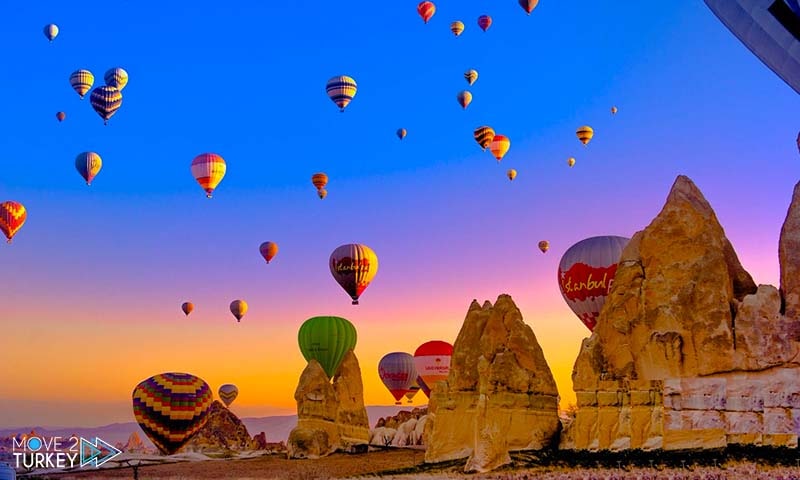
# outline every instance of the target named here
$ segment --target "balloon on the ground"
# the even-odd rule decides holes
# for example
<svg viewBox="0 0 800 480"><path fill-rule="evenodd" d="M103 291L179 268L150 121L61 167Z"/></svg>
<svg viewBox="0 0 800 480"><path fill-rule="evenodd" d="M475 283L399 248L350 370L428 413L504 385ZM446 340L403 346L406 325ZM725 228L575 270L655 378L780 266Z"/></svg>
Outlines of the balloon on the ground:
<svg viewBox="0 0 800 480"><path fill-rule="evenodd" d="M486 32L491 25L492 23L492 18L488 15L481 15L478 19L478 24L481 29L485 32Z"/></svg>
<svg viewBox="0 0 800 480"><path fill-rule="evenodd" d="M535 8L538 4L539 0L518 0L518 2L523 9L525 10L528 15L532 14L531 13Z"/></svg>
<svg viewBox="0 0 800 480"><path fill-rule="evenodd" d="M549 241L545 240L543 240L538 242L538 248L540 249L542 253L545 253L549 250L550 246Z"/></svg>
<svg viewBox="0 0 800 480"><path fill-rule="evenodd" d="M7 238L7 243L12 243L12 240L22 227L27 219L27 213L26 209L21 203L14 201L6 201L0 204L0 229Z"/></svg>
<svg viewBox="0 0 800 480"><path fill-rule="evenodd" d="M265 260L268 265L272 259L277 255L278 251L278 245L273 242L268 241L261 244L259 248L260 253Z"/></svg>
<svg viewBox="0 0 800 480"><path fill-rule="evenodd" d="M352 305L358 305L360 296L376 276L379 266L378 257L372 249L362 244L345 244L336 248L330 256L329 265L332 276L352 299Z"/></svg>
<svg viewBox="0 0 800 480"><path fill-rule="evenodd" d="M492 141L489 147L492 154L499 163L507 153L510 148L511 143L509 138L507 136L498 134L494 136Z"/></svg>
<svg viewBox="0 0 800 480"><path fill-rule="evenodd" d="M417 11L419 15L423 20L426 25L435 13L436 8L434 3L430 1L424 1L419 3L417 7Z"/></svg>
<svg viewBox="0 0 800 480"><path fill-rule="evenodd" d="M110 118L115 114L122 104L122 94L117 88L105 85L96 88L91 92L90 101L93 108L104 120L104 124L107 125Z"/></svg>
<svg viewBox="0 0 800 480"><path fill-rule="evenodd" d="M218 395L227 408L228 408L237 397L239 392L237 387L232 384L225 384L220 386L218 390Z"/></svg>
<svg viewBox="0 0 800 480"><path fill-rule="evenodd" d="M410 389L411 386L415 384L417 376L414 360L414 358L411 354L403 352L393 352L385 355L379 362L378 369L379 376L386 387L394 397L397 405L401 405L401 400Z"/></svg>
<svg viewBox="0 0 800 480"><path fill-rule="evenodd" d="M194 307L193 303L189 302L184 302L181 307L182 310L187 317L190 313L191 314L194 309Z"/></svg>
<svg viewBox="0 0 800 480"><path fill-rule="evenodd" d="M622 251L630 239L618 236L598 236L582 240L569 248L561 258L558 269L558 281L560 290L564 299L575 314L590 331L594 330L599 314L612 285Z"/></svg>
<svg viewBox="0 0 800 480"><path fill-rule="evenodd" d="M227 169L225 160L219 155L214 153L204 153L195 157L191 164L191 172L197 182L206 193L208 198L212 198L212 194L225 175Z"/></svg>
<svg viewBox="0 0 800 480"><path fill-rule="evenodd" d="M231 312L238 322L244 317L248 310L248 304L243 300L239 299L231 302L230 307L229 306Z"/></svg>
<svg viewBox="0 0 800 480"><path fill-rule="evenodd" d="M594 130L589 126L581 126L576 130L576 134L581 143L585 146L590 142L594 134Z"/></svg>
<svg viewBox="0 0 800 480"><path fill-rule="evenodd" d="M94 76L89 70L81 69L72 73L69 80L72 87L79 95L82 100L85 95L91 88L94 82Z"/></svg>
<svg viewBox="0 0 800 480"><path fill-rule="evenodd" d="M59 27L55 24L49 24L44 27L43 32L47 39L51 42L56 38L59 32Z"/></svg>
<svg viewBox="0 0 800 480"><path fill-rule="evenodd" d="M430 389L434 387L436 382L446 380L449 374L450 368L450 362L453 351L453 345L443 341L435 340L424 343L417 348L414 354L414 360L416 369L421 381L419 381L420 386L428 397L430 397Z"/></svg>
<svg viewBox="0 0 800 480"><path fill-rule="evenodd" d="M343 75L333 77L326 83L326 91L330 99L339 107L341 112L343 112L353 99L357 91L357 85L355 81L352 77Z"/></svg>
<svg viewBox="0 0 800 480"><path fill-rule="evenodd" d="M488 126L481 126L474 130L473 134L475 141L479 144L481 148L485 151L487 147L491 144L495 136L495 130Z"/></svg>
<svg viewBox="0 0 800 480"><path fill-rule="evenodd" d="M128 82L128 73L123 69L119 67L115 67L107 71L104 75L104 80L106 85L114 87L121 91L122 91Z"/></svg>
<svg viewBox="0 0 800 480"><path fill-rule="evenodd" d="M357 333L353 324L345 318L334 316L318 316L310 318L303 323L298 332L298 343L302 354L306 361L316 360L322 367L330 380L336 374L346 353L356 347L357 339Z"/></svg>
<svg viewBox="0 0 800 480"><path fill-rule="evenodd" d="M75 161L75 165L77 170L84 179L89 186L93 180L102 168L102 159L96 152L83 152L78 154Z"/></svg>
<svg viewBox="0 0 800 480"><path fill-rule="evenodd" d="M478 73L475 69L471 69L467 71L466 71L463 76L470 86L472 86L478 78Z"/></svg>
<svg viewBox="0 0 800 480"><path fill-rule="evenodd" d="M455 21L451 23L450 28L451 32L457 37L461 35L464 31L465 27L464 23L460 21Z"/></svg>
<svg viewBox="0 0 800 480"><path fill-rule="evenodd" d="M138 384L133 391L132 398L134 417L146 435L161 452L170 456L179 449L198 431L206 424L209 409L213 401L213 394L207 383L194 375L183 373L163 373L149 378Z"/></svg>

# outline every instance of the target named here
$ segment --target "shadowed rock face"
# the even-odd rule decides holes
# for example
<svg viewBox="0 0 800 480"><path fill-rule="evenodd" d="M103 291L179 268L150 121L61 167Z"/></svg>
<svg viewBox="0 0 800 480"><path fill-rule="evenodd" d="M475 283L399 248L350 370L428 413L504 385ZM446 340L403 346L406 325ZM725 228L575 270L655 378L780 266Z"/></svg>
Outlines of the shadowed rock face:
<svg viewBox="0 0 800 480"><path fill-rule="evenodd" d="M540 449L551 444L557 436L560 426L557 414L558 395L553 377L533 332L522 320L522 315L509 295L500 295L493 307L488 301L482 306L473 300L454 346L449 377L433 387L424 433L427 463L468 457L466 471L487 471L510 462L509 450Z"/></svg>
<svg viewBox="0 0 800 480"><path fill-rule="evenodd" d="M642 231L636 233L622 254L615 280L592 336L583 342L572 374L579 407L576 418L561 443L566 448L613 449L636 448L704 448L736 443L796 445L798 432L785 426L800 417L798 407L768 395L776 387L800 394L797 331L797 307L800 302L800 251L800 195L797 188L782 231L780 256L783 295L771 285L756 286L741 264L708 202L689 178L679 176L660 214ZM788 418L782 428L774 417ZM786 316L780 312L785 300Z"/></svg>
<svg viewBox="0 0 800 480"><path fill-rule="evenodd" d="M219 401L214 401L209 410L207 423L177 452L197 452L206 453L210 452L243 451L254 449L255 445L245 426L242 421Z"/></svg>

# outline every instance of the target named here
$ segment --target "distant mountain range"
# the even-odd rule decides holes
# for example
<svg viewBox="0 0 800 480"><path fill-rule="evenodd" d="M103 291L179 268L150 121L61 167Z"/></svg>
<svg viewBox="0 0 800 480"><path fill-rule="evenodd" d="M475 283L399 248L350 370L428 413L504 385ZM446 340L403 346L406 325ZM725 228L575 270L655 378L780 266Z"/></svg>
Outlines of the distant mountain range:
<svg viewBox="0 0 800 480"><path fill-rule="evenodd" d="M96 427L60 427L34 426L0 429L0 439L33 431L37 434L47 437L57 436L67 438L73 435L86 438L98 437L112 444L125 444L132 433L136 432L148 448L153 448L152 444L136 422L125 422ZM287 415L285 416L251 417L241 419L252 436L264 431L268 442L287 441L290 431L297 425L297 415ZM366 406L371 428L382 417L392 416L405 409L410 410L419 406L391 406Z"/></svg>

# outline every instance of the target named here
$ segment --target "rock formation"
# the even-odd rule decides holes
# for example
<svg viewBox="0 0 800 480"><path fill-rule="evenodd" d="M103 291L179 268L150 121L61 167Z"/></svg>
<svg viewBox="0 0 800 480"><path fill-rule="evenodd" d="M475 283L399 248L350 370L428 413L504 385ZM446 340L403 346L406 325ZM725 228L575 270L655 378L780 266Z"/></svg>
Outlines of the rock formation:
<svg viewBox="0 0 800 480"><path fill-rule="evenodd" d="M402 410L395 415L379 419L376 423L375 429L370 431L370 445L395 446L399 447L410 446L423 445L423 440L422 429L426 420L428 411L427 407L424 407L411 410Z"/></svg>
<svg viewBox="0 0 800 480"><path fill-rule="evenodd" d="M206 423L177 453L194 452L204 453L252 450L256 447L243 422L219 401L214 401L210 407Z"/></svg>
<svg viewBox="0 0 800 480"><path fill-rule="evenodd" d="M423 416L427 415L428 409L427 407L417 407L410 410L402 410L393 416L379 418L374 428L386 427L391 428L395 428L411 419L418 419Z"/></svg>
<svg viewBox="0 0 800 480"><path fill-rule="evenodd" d="M271 453L286 453L287 450L285 442L267 442L266 432L261 432L253 437L254 449L259 450L267 451Z"/></svg>
<svg viewBox="0 0 800 480"><path fill-rule="evenodd" d="M573 383L579 405L575 419L561 441L561 448L596 449L652 449L715 448L734 443L795 446L800 432L800 364L798 339L800 330L800 184L796 187L780 241L781 292L769 285L756 286L741 264L708 202L688 177L680 176L676 181L660 214L642 231L636 233L622 253L616 277L593 334L583 342L573 370Z"/></svg>
<svg viewBox="0 0 800 480"><path fill-rule="evenodd" d="M121 449L124 453L146 453L149 451L144 444L140 437L136 431L132 432L127 441Z"/></svg>
<svg viewBox="0 0 800 480"><path fill-rule="evenodd" d="M432 392L424 432L426 451L425 462L436 462L468 457L465 471L470 472L484 472L510 462L509 451L539 449L549 446L557 439L560 426L557 410L558 396L554 379L532 329L523 322L521 313L509 295L500 295L493 307L487 300L482 307L474 299L455 343L448 380L438 383Z"/></svg>
<svg viewBox="0 0 800 480"><path fill-rule="evenodd" d="M331 384L320 364L314 360L310 361L301 376L295 395L297 403L298 421L297 427L291 431L287 446L289 458L317 458L328 455L336 451L361 451L367 448L370 438L368 417L363 399L363 387L360 368L355 354L350 350L345 356Z"/></svg>

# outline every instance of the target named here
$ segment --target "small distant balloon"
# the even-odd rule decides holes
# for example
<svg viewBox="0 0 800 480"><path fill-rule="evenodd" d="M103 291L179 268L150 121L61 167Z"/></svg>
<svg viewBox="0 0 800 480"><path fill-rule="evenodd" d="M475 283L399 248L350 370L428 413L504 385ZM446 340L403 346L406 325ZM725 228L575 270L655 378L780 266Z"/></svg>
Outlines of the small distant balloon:
<svg viewBox="0 0 800 480"><path fill-rule="evenodd" d="M464 31L465 27L464 23L460 21L455 21L451 23L450 28L451 32L457 37L461 35Z"/></svg>
<svg viewBox="0 0 800 480"><path fill-rule="evenodd" d="M489 147L492 154L499 163L507 153L510 148L511 143L509 138L504 135L495 135Z"/></svg>
<svg viewBox="0 0 800 480"><path fill-rule="evenodd" d="M548 240L543 240L538 242L538 247L541 251L542 253L546 253L549 249L550 245Z"/></svg>
<svg viewBox="0 0 800 480"><path fill-rule="evenodd" d="M320 199L325 199L328 193L326 189L321 189L318 191L318 195Z"/></svg>
<svg viewBox="0 0 800 480"><path fill-rule="evenodd" d="M66 116L65 112L57 112L56 117L59 122L62 122L66 117Z"/></svg>
<svg viewBox="0 0 800 480"><path fill-rule="evenodd" d="M396 133L397 137L401 140L402 140L406 137L407 133L407 131L405 128L401 128L396 131Z"/></svg>
<svg viewBox="0 0 800 480"><path fill-rule="evenodd" d="M11 244L13 238L23 226L27 218L27 212L25 208L22 204L15 201L6 201L0 204L0 229L7 238L7 243Z"/></svg>
<svg viewBox="0 0 800 480"><path fill-rule="evenodd" d="M472 86L478 78L478 73L475 69L470 69L464 73L464 77L470 86Z"/></svg>
<svg viewBox="0 0 800 480"><path fill-rule="evenodd" d="M105 85L94 89L91 94L90 101L93 108L104 120L104 124L107 125L109 120L117 111L121 107L123 98L121 93L117 88Z"/></svg>
<svg viewBox="0 0 800 480"><path fill-rule="evenodd" d="M509 169L507 172L507 177L508 177L510 181L512 181L516 178L517 174L517 171L514 169Z"/></svg>
<svg viewBox="0 0 800 480"><path fill-rule="evenodd" d="M87 186L90 185L93 180L102 168L102 159L96 152L83 152L78 154L75 160L75 165L77 170L86 182Z"/></svg>
<svg viewBox="0 0 800 480"><path fill-rule="evenodd" d="M261 244L259 248L260 253L265 260L268 265L272 259L277 255L278 251L278 245L273 242L268 241Z"/></svg>
<svg viewBox="0 0 800 480"><path fill-rule="evenodd" d="M330 78L326 85L326 91L330 99L340 108L340 112L344 112L345 108L350 104L357 92L357 85L355 80L351 77L345 75L341 75Z"/></svg>
<svg viewBox="0 0 800 480"><path fill-rule="evenodd" d="M43 30L44 34L48 39L51 42L56 38L59 32L59 27L55 24L49 24L45 26Z"/></svg>
<svg viewBox="0 0 800 480"><path fill-rule="evenodd" d="M572 167L574 166L576 161L574 157L570 157L569 159L568 157L567 164L570 166L568 167Z"/></svg>
<svg viewBox="0 0 800 480"><path fill-rule="evenodd" d="M488 30L492 23L492 18L488 15L481 15L478 19L478 24L481 29L485 32Z"/></svg>
<svg viewBox="0 0 800 480"><path fill-rule="evenodd" d="M424 1L419 3L417 7L417 11L419 15L423 20L426 25L435 13L436 8L434 3L430 1Z"/></svg>
<svg viewBox="0 0 800 480"><path fill-rule="evenodd" d="M82 100L85 95L91 88L94 82L94 76L89 70L81 69L73 72L70 76L69 80L72 87Z"/></svg>
<svg viewBox="0 0 800 480"><path fill-rule="evenodd" d="M181 307L182 311L184 312L185 316L187 316L193 312L194 308L194 307L193 303L189 302L184 302Z"/></svg>
<svg viewBox="0 0 800 480"><path fill-rule="evenodd" d="M585 146L590 142L594 134L594 130L589 126L582 126L577 129L576 134L581 143Z"/></svg>
<svg viewBox="0 0 800 480"><path fill-rule="evenodd" d="M191 164L191 172L197 182L207 193L207 198L211 198L214 191L224 177L227 169L225 160L219 155L214 153L203 153L194 158Z"/></svg>
<svg viewBox="0 0 800 480"><path fill-rule="evenodd" d="M128 82L128 73L123 69L119 67L115 67L107 71L104 76L104 80L106 85L117 88L118 90L122 91Z"/></svg>
<svg viewBox="0 0 800 480"><path fill-rule="evenodd" d="M611 109L611 111L612 115L616 115L618 111L618 108L616 106L612 106Z"/></svg>
<svg viewBox="0 0 800 480"><path fill-rule="evenodd" d="M529 16L534 9L535 9L538 4L539 0L519 0L519 3L522 8L526 11Z"/></svg>
<svg viewBox="0 0 800 480"><path fill-rule="evenodd" d="M495 130L488 126L481 126L474 130L473 134L475 141L479 144L481 148L485 151L487 147L491 144L495 136Z"/></svg>
<svg viewBox="0 0 800 480"><path fill-rule="evenodd" d="M230 310L238 322L244 317L248 310L248 304L243 300L234 300L230 305Z"/></svg>
<svg viewBox="0 0 800 480"><path fill-rule="evenodd" d="M457 94L457 100L464 110L467 106L472 102L473 95L467 90L463 90Z"/></svg>
<svg viewBox="0 0 800 480"><path fill-rule="evenodd" d="M237 397L239 392L238 388L232 384L225 384L220 386L218 390L218 394L220 398L227 408L229 407Z"/></svg>
<svg viewBox="0 0 800 480"><path fill-rule="evenodd" d="M320 172L312 175L311 179L313 184L317 189L319 198L324 199L327 195L327 191L325 188L328 182L328 176L324 173Z"/></svg>

